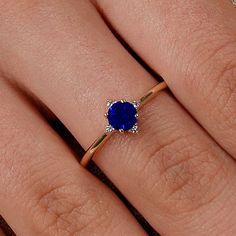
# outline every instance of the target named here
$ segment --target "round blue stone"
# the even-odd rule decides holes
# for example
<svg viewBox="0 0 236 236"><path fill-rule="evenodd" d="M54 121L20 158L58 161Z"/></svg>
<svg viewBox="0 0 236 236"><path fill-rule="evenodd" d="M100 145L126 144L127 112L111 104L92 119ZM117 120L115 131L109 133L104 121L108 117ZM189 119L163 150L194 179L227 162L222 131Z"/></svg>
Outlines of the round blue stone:
<svg viewBox="0 0 236 236"><path fill-rule="evenodd" d="M132 104L128 102L123 102L119 101L111 105L108 111L108 116L107 116L109 123L114 129L118 130L122 129L122 130L126 131L130 129L135 125L137 120L136 119L135 114L136 116L137 111L133 104Z"/></svg>

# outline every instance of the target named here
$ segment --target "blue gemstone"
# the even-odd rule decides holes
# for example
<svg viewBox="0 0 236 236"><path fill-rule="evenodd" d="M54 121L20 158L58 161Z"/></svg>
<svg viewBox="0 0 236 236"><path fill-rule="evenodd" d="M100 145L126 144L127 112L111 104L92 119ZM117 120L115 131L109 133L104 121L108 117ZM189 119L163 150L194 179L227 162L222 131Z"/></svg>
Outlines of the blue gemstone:
<svg viewBox="0 0 236 236"><path fill-rule="evenodd" d="M135 114L136 116L137 111L133 104L128 102L123 102L119 101L112 104L108 111L108 116L107 116L109 123L114 129L118 130L122 129L122 130L126 131L130 129L135 125L137 120L136 119Z"/></svg>

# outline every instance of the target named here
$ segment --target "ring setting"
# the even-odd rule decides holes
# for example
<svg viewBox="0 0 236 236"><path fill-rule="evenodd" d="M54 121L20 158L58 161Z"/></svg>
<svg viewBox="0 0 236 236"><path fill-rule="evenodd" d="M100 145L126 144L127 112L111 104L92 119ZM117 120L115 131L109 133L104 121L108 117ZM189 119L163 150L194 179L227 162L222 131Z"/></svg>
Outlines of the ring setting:
<svg viewBox="0 0 236 236"><path fill-rule="evenodd" d="M121 100L107 100L107 111L105 114L108 124L107 124L105 132L95 140L92 144L86 151L80 162L82 166L86 167L89 162L97 151L108 141L112 134L116 131L123 133L129 132L134 133L138 133L138 125L137 121L138 117L138 110L142 107L149 101L155 97L161 90L167 88L167 85L164 81L159 83L155 86L146 92L139 100L131 102L123 99Z"/></svg>
<svg viewBox="0 0 236 236"><path fill-rule="evenodd" d="M138 133L138 126L137 122L138 114L138 108L140 104L138 101L129 102L123 99L121 100L108 100L107 103L107 113L106 111L105 116L107 119L108 123L106 127L106 132L109 133L114 131L118 131L122 133L126 132L137 133Z"/></svg>

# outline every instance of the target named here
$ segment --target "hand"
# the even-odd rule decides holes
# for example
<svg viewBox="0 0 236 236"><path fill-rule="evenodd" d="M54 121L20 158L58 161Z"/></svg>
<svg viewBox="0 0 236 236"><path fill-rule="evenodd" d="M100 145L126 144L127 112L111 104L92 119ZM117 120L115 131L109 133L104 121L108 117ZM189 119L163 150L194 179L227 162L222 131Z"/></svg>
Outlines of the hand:
<svg viewBox="0 0 236 236"><path fill-rule="evenodd" d="M145 70L121 44L111 32L111 28L125 40L129 45L153 70L161 75L167 83L174 96L167 91L162 92L141 110L139 122L140 133L136 135L125 135L115 134L104 147L94 158L95 162L155 229L162 235L236 235L236 229L236 89L236 7L228 0L171 1L99 0L91 2L83 0L38 0L1 0L0 5L0 98L0 126L1 130L0 143L0 212L17 234L26 236L37 235L147 235L118 198L105 186L85 169L79 165L69 148L48 124L29 99L25 99L22 93L27 94L39 104L47 107L70 131L85 150L104 131L105 123L104 114L107 99L133 99L138 98L157 83L154 77Z"/></svg>

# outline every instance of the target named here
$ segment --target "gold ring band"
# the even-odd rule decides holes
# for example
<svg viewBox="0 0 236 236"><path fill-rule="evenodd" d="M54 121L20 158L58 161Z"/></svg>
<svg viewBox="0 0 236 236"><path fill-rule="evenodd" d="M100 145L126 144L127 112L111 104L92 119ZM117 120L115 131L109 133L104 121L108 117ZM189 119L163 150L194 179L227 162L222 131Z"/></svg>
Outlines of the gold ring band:
<svg viewBox="0 0 236 236"><path fill-rule="evenodd" d="M92 159L96 151L98 151L105 143L111 136L112 134L115 130L113 129L109 132L107 131L104 133L97 139L95 141L87 150L81 160L80 163L82 166L86 167L91 159ZM159 92L164 89L167 88L167 84L164 82L162 82L158 84L151 89L145 94L136 102L137 106L137 109L139 109L145 104L158 94L158 92Z"/></svg>

